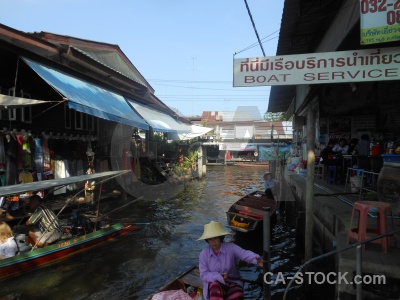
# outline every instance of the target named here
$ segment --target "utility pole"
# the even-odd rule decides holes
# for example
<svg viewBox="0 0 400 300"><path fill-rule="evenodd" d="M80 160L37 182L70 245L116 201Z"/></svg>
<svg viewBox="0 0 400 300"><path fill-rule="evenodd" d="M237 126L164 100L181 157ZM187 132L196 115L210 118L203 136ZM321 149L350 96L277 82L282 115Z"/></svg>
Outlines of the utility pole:
<svg viewBox="0 0 400 300"><path fill-rule="evenodd" d="M193 74L192 87L192 114L194 117L195 113L195 61L196 57L192 57L192 70Z"/></svg>

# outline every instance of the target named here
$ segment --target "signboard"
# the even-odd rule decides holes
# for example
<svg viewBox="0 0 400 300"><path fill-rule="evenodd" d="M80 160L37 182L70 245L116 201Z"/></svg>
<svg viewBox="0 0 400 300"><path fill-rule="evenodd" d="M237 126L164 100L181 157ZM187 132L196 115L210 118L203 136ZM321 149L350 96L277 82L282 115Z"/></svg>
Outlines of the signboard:
<svg viewBox="0 0 400 300"><path fill-rule="evenodd" d="M400 80L400 47L394 47L392 48L370 49L364 49L349 51L345 51L291 55L234 59L234 74L233 87L239 87L289 85L332 83L396 80Z"/></svg>
<svg viewBox="0 0 400 300"><path fill-rule="evenodd" d="M360 15L361 45L398 41L400 40L400 0L360 0Z"/></svg>
<svg viewBox="0 0 400 300"><path fill-rule="evenodd" d="M243 143L222 143L220 144L219 145L219 150L242 151L257 151L257 146L253 144Z"/></svg>

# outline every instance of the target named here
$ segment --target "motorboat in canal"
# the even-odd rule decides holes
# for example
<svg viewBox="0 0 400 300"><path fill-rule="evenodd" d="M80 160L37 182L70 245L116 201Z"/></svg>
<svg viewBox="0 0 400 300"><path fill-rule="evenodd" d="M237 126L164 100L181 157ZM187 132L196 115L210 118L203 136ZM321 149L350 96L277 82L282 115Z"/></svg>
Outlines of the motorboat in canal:
<svg viewBox="0 0 400 300"><path fill-rule="evenodd" d="M17 275L25 272L63 259L75 254L89 249L102 243L116 238L122 236L139 228L133 224L127 224L118 223L110 225L105 225L105 227L98 230L92 230L92 232L87 232L81 231L81 234L77 233L72 235L64 234L65 237L53 244L43 248L36 248L35 250L28 244L27 240L23 234L16 235L16 239L22 253L12 257L0 260L0 280L9 277Z"/></svg>
<svg viewBox="0 0 400 300"><path fill-rule="evenodd" d="M186 299L195 298L198 292L201 293L203 284L200 278L200 274L198 266L193 266L179 275L168 283L160 288L157 293L151 295L147 300L166 299Z"/></svg>
<svg viewBox="0 0 400 300"><path fill-rule="evenodd" d="M105 242L127 234L140 228L134 224L122 223L113 223L109 220L108 215L101 215L97 212L75 210L75 215L67 218L60 219L63 235L61 239L54 243L42 248L37 248L33 243L26 235L26 230L25 226L15 226L13 229L18 247L19 253L13 257L0 260L0 280L9 277L55 262L91 248ZM75 183L81 181L93 180L107 176L110 178L124 174L126 171L112 171L106 172L60 179L56 179L4 187L0 187L0 196L12 195L49 188Z"/></svg>
<svg viewBox="0 0 400 300"><path fill-rule="evenodd" d="M262 230L262 226L264 217L264 208L269 207L269 210L271 218L271 227L275 226L276 220L276 207L277 205L275 200L267 197L264 192L260 191L255 191L241 198L232 205L226 213L228 225L233 231L243 233L255 232L259 230Z"/></svg>

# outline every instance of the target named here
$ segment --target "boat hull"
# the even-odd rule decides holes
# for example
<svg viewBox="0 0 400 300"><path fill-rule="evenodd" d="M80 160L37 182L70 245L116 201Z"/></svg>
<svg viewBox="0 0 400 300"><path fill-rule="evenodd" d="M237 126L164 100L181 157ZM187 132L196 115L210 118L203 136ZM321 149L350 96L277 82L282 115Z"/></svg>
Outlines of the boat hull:
<svg viewBox="0 0 400 300"><path fill-rule="evenodd" d="M256 191L245 196L241 198L232 205L226 213L228 226L235 232L244 233L254 232L262 229L265 207L269 207L270 216L271 220L271 227L275 226L276 220L276 201L272 199L265 196L264 192Z"/></svg>
<svg viewBox="0 0 400 300"><path fill-rule="evenodd" d="M191 294L196 294L196 290L203 287L198 266L193 266L185 271L168 283L160 288L157 293L151 295L145 300L150 300L158 293L170 291L182 290ZM193 291L191 293L187 291Z"/></svg>
<svg viewBox="0 0 400 300"><path fill-rule="evenodd" d="M68 257L77 253L85 251L99 244L117 237L122 236L139 228L131 224L126 224L118 223L85 235L62 240L52 245L21 254L7 259L0 260L0 280L9 277L55 262Z"/></svg>

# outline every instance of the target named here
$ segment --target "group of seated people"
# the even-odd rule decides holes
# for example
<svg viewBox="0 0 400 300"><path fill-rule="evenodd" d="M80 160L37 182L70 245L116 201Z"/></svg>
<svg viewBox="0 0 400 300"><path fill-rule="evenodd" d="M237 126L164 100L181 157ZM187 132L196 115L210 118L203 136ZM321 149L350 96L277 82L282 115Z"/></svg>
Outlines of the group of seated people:
<svg viewBox="0 0 400 300"><path fill-rule="evenodd" d="M345 178L346 167L343 163L343 155L368 155L370 145L368 133L361 136L360 142L357 138L351 139L349 144L344 137L338 140L334 139L329 140L326 147L321 151L320 163L329 166L335 166L337 171L336 172L337 176L336 181L339 183L344 182Z"/></svg>
<svg viewBox="0 0 400 300"><path fill-rule="evenodd" d="M28 233L30 238L36 247L42 248L56 241L62 237L62 231L59 220L53 211L49 209L41 203L42 198L38 195L32 195L29 200L29 205L32 211L29 215L29 218L25 224L28 228ZM16 255L19 251L17 242L10 226L4 221L0 221L0 259L8 258Z"/></svg>

